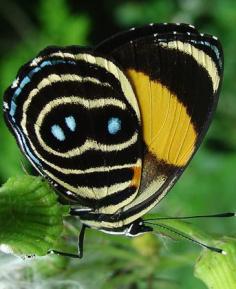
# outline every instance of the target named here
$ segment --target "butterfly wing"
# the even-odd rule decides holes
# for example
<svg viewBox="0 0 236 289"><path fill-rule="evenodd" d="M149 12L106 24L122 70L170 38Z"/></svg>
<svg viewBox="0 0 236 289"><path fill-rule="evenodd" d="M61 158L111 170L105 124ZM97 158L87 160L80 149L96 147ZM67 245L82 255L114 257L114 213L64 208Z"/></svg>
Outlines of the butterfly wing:
<svg viewBox="0 0 236 289"><path fill-rule="evenodd" d="M116 219L126 224L131 223L155 206L167 193L182 173L198 148L210 124L217 102L223 74L223 54L220 44L215 37L201 34L191 25L181 24L157 24L130 30L108 39L96 47L96 51L112 58L123 68L131 83L136 94L140 109L142 121L143 137L146 148L143 158L143 166L141 184L138 197L125 207ZM105 226L112 226L110 220ZM104 215L104 220L108 218ZM115 223L116 218L112 218Z"/></svg>
<svg viewBox="0 0 236 289"><path fill-rule="evenodd" d="M110 214L114 213L134 199L139 190L141 171L142 147L140 143L140 116L138 104L129 81L122 71L112 62L105 58L95 55L88 49L76 46L68 47L53 47L47 48L40 52L38 56L21 68L16 79L4 94L4 116L22 151L39 173L55 186L58 192L69 201L94 210L105 211ZM124 131L122 123L129 123Z"/></svg>
<svg viewBox="0 0 236 289"><path fill-rule="evenodd" d="M56 47L44 50L36 58L21 69L16 80L5 94L4 101L5 117L13 132L22 150L39 172L53 182L57 189L69 198L96 210L81 216L83 222L94 227L114 230L131 223L140 217L157 204L167 193L184 170L203 139L216 106L223 73L223 54L219 43L214 37L200 34L194 27L183 24L156 24L131 30L117 35L105 41L93 49L76 47L62 48ZM99 129L109 126L110 119L112 134L118 122L106 114L113 105L121 108L124 121L121 128L129 128L129 132L124 130L125 140L121 133L117 148L107 135L102 137ZM143 156L140 146L140 113L144 148ZM117 175L122 185L129 182L128 187L116 189ZM115 195L107 190L114 183ZM108 165L117 168L112 174ZM137 135L137 139L131 143L132 135ZM100 123L105 117L108 122ZM142 168L142 172L140 184L140 172ZM101 99L101 94L107 97ZM123 143L124 148L119 145Z"/></svg>

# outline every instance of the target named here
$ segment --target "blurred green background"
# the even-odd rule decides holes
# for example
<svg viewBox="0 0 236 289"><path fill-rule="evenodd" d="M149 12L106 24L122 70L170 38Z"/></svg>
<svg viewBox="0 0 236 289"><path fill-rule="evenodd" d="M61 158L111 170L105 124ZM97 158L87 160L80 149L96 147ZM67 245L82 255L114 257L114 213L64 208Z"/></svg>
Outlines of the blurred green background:
<svg viewBox="0 0 236 289"><path fill-rule="evenodd" d="M155 0L118 1L106 0L95 1L55 0L37 0L33 1L21 0L0 0L0 88L1 96L14 79L18 68L24 63L35 56L40 50L49 45L93 45L115 33L128 28L153 22L184 22L194 24L201 32L216 35L222 43L225 55L225 76L220 100L213 123L201 148L182 177L170 193L155 210L164 215L174 216L234 211L236 207L235 200L236 176L236 80L236 4L235 0ZM205 285L193 276L193 267L200 250L191 243L170 241L161 237L148 235L142 238L132 240L122 237L115 237L91 231L86 236L85 255L82 260L70 260L55 256L46 257L38 260L22 260L4 255L0 255L0 288L89 288L139 289L168 288L194 288L205 289ZM0 180L2 184L11 176L24 174L21 164L23 158L12 136L7 129L1 115L0 126ZM236 220L208 220L194 221L198 227L212 234L236 236ZM76 239L68 239L75 249ZM69 219L67 226L76 232Z"/></svg>

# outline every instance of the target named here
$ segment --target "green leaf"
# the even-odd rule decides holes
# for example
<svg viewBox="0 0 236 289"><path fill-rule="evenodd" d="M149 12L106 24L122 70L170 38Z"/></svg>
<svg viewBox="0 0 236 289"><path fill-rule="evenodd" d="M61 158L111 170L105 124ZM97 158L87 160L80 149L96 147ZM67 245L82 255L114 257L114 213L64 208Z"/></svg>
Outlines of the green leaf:
<svg viewBox="0 0 236 289"><path fill-rule="evenodd" d="M215 253L208 250L203 251L195 266L195 276L203 281L209 288L214 289L220 289L224 288L231 289L236 289L236 239L231 238L227 237L223 237L220 241L215 242L215 246L223 248L227 255L219 254Z"/></svg>
<svg viewBox="0 0 236 289"><path fill-rule="evenodd" d="M60 204L57 200L57 196L51 187L39 177L25 176L21 177L10 178L0 189L0 250L22 256L27 255L45 255L49 249L52 249L57 241L63 230L63 216L68 214L69 208Z"/></svg>

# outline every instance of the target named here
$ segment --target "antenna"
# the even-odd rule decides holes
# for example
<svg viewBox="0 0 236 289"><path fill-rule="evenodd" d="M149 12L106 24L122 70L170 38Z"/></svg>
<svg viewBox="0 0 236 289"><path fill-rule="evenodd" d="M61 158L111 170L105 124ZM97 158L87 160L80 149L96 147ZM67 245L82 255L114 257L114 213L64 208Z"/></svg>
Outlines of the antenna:
<svg viewBox="0 0 236 289"><path fill-rule="evenodd" d="M227 254L226 251L222 250L222 249L210 246L207 245L199 241L188 236L183 233L179 232L179 231L162 224L158 224L154 223L144 220L143 219L143 223L149 224L150 225L159 227L171 232L189 241L191 241L196 244L200 246L215 252L225 255Z"/></svg>
<svg viewBox="0 0 236 289"><path fill-rule="evenodd" d="M208 215L199 215L189 216L171 217L159 217L146 219L143 221L147 221L164 220L174 220L183 219L181 220L188 219L206 218L218 218L235 217L236 215L236 213L234 212L225 212L227 213L223 213Z"/></svg>

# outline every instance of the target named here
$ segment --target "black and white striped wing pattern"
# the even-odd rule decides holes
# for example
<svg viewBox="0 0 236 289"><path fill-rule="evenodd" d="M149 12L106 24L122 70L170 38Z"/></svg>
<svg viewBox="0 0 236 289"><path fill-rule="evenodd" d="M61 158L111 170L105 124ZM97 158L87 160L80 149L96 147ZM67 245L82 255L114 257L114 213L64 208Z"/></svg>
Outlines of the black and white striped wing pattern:
<svg viewBox="0 0 236 289"><path fill-rule="evenodd" d="M77 47L69 47L67 48L49 48L45 50L29 63L22 67L15 81L5 94L4 101L5 118L13 132L23 152L37 170L51 182L59 192L75 203L106 213L113 213L134 199L137 194L141 177L142 157L142 148L140 132L140 114L138 104L132 88L127 78L117 65L111 61L92 54Z"/></svg>

